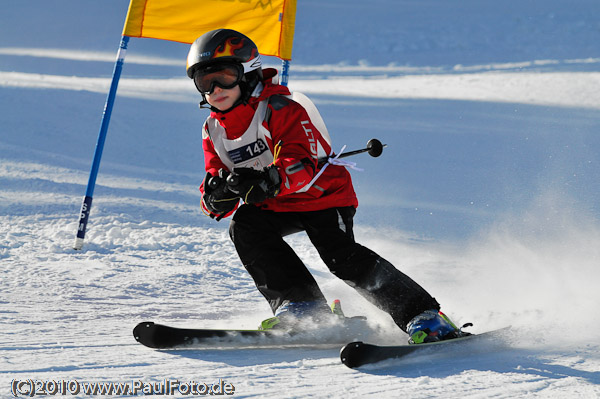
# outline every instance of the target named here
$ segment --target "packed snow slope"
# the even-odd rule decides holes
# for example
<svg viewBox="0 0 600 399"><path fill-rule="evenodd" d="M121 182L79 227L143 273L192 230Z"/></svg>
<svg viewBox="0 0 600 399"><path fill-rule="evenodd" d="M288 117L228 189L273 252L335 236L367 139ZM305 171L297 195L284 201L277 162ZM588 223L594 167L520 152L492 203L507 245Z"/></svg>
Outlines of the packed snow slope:
<svg viewBox="0 0 600 399"><path fill-rule="evenodd" d="M178 380L211 384L221 379L235 387L234 397L301 398L348 397L600 398L600 323L598 315L600 268L600 29L598 0L496 1L307 1L299 1L290 87L311 96L320 109L337 148L358 149L374 136L389 145L379 159L361 155L353 158L365 172L352 172L360 204L355 222L357 238L425 286L457 323L474 322L473 333L512 324L512 333L493 347L475 346L438 355L382 363L351 371L340 364L337 349L287 349L154 351L135 343L130 330L144 319L179 326L231 326L251 328L271 313L241 265L227 236L227 221L216 222L199 213L197 187L204 176L200 126L207 113L196 108L199 98L184 71L188 45L132 38L102 160L84 251L71 250L128 0L81 1L22 0L2 3L0 30L0 397L12 397L11 391L21 380L133 383ZM383 343L404 343L407 337L393 326L390 319L329 273L303 234L288 240L311 268L329 299L340 298L347 313L367 315L373 328L384 328Z"/></svg>

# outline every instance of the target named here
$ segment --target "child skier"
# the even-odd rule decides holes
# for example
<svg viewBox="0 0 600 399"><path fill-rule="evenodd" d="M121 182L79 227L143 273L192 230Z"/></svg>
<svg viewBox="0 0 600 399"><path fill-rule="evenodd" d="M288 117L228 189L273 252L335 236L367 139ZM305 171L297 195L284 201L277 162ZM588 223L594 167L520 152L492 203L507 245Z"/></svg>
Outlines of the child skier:
<svg viewBox="0 0 600 399"><path fill-rule="evenodd" d="M217 220L233 214L229 232L241 261L275 314L263 328L291 328L309 320L322 320L332 315L324 296L310 272L283 237L304 230L330 271L390 315L398 326L409 335L410 344L453 338L463 334L440 310L440 305L427 291L374 252L354 241L353 220L358 204L349 173L343 166L318 164L318 153L332 154L330 146L311 121L305 109L291 99L287 87L271 82L278 72L273 69L262 69L260 54L255 44L245 35L229 29L218 29L200 36L191 46L187 60L187 74L194 82L203 99L201 106L212 110L203 127L203 147L207 174L201 186L203 211Z"/></svg>

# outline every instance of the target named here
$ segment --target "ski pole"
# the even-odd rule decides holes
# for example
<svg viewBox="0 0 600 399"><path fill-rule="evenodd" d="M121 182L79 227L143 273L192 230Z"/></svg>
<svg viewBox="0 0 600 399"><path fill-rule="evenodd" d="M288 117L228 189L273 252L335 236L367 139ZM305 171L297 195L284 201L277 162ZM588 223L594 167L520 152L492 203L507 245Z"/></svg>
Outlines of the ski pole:
<svg viewBox="0 0 600 399"><path fill-rule="evenodd" d="M378 157L383 153L383 148L387 146L386 144L382 144L378 139L373 138L368 141L366 147L362 149L341 153L337 158L343 158L355 155L361 153L367 152L373 157ZM319 165L326 163L329 159L333 157L328 156L319 159L318 161Z"/></svg>
<svg viewBox="0 0 600 399"><path fill-rule="evenodd" d="M323 157L318 159L318 163L319 167L321 167L328 162L329 158L343 158L355 155L361 153L367 152L373 157L378 157L383 153L383 148L387 146L386 144L382 144L378 139L373 138L368 141L366 147L362 149L341 153L338 157L331 156ZM239 176L233 173L227 176L226 180L229 185L237 185L239 182ZM209 185L213 185L217 186L217 181L213 182L214 177L209 181Z"/></svg>

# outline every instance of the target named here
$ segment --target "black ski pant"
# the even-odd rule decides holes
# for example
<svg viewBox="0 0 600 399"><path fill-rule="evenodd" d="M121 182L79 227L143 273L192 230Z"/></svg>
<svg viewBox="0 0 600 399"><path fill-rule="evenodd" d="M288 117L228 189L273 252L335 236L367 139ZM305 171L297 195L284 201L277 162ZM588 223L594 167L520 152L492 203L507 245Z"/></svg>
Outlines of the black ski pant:
<svg viewBox="0 0 600 399"><path fill-rule="evenodd" d="M310 272L283 237L304 230L329 270L381 309L390 314L397 325L405 332L408 321L425 310L439 309L439 303L413 280L398 270L390 263L371 250L355 242L353 231L353 218L356 211L353 207L333 208L320 211L304 212L275 212L261 209L253 205L241 205L234 215L230 227L230 236L244 266L253 279L258 289L267 300L274 312L284 302L314 301L326 303L324 296Z"/></svg>

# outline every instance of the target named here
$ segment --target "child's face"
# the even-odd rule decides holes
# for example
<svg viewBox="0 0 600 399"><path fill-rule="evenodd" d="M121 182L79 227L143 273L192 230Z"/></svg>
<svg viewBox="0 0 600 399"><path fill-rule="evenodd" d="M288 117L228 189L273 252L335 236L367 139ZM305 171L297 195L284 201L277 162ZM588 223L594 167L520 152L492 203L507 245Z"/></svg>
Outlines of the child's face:
<svg viewBox="0 0 600 399"><path fill-rule="evenodd" d="M236 86L230 89L224 89L218 86L215 86L213 92L205 95L206 101L212 106L216 108L221 111L225 111L232 107L235 103L241 96L241 90L238 84Z"/></svg>

